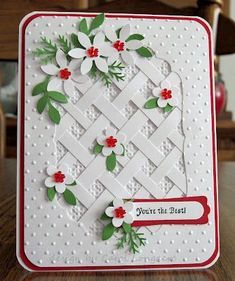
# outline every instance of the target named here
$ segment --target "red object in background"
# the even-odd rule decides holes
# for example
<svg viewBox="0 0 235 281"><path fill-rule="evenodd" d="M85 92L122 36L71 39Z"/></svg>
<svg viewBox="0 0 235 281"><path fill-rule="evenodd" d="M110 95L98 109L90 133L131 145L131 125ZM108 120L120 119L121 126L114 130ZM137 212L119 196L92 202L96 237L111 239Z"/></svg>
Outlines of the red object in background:
<svg viewBox="0 0 235 281"><path fill-rule="evenodd" d="M217 117L223 112L226 104L226 98L227 98L226 94L226 90L225 86L224 81L223 81L220 73L218 73L215 82L215 95L216 109L216 113Z"/></svg>

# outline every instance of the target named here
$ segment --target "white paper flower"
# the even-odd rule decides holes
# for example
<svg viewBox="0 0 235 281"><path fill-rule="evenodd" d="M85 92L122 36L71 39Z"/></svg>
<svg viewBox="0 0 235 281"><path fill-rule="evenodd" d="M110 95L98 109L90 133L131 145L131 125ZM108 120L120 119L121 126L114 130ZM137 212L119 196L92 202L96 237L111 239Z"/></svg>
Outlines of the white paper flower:
<svg viewBox="0 0 235 281"><path fill-rule="evenodd" d="M122 199L116 198L113 202L113 207L110 207L106 208L105 213L107 216L112 217L113 217L112 222L112 224L116 227L120 227L123 223L124 222L128 224L131 224L133 221L133 216L131 215L131 211L132 211L134 206L132 202L129 201L125 203L124 202Z"/></svg>
<svg viewBox="0 0 235 281"><path fill-rule="evenodd" d="M176 106L178 102L177 100L177 96L179 92L180 89L179 88L175 86L171 86L171 83L166 79L160 83L160 87L157 87L153 89L153 95L158 98L157 103L159 107L163 108L167 106L167 104L171 105L172 106Z"/></svg>
<svg viewBox="0 0 235 281"><path fill-rule="evenodd" d="M114 62L118 60L119 56L121 56L122 60L127 64L134 64L134 60L133 55L128 51L135 50L136 50L142 47L142 41L138 40L133 39L133 40L126 41L130 35L130 25L126 25L122 27L120 31L119 36L116 33L109 25L105 29L105 34L108 39L112 42L113 49L115 50L114 54L110 57L108 59L108 64L112 64Z"/></svg>
<svg viewBox="0 0 235 281"><path fill-rule="evenodd" d="M74 181L73 177L68 173L68 166L65 164L63 164L58 167L58 168L54 166L48 166L46 171L49 176L49 177L46 178L45 183L46 187L50 188L55 187L56 191L59 193L63 193L66 189L66 184L72 184Z"/></svg>
<svg viewBox="0 0 235 281"><path fill-rule="evenodd" d="M73 95L75 83L84 83L88 80L88 76L86 75L82 75L80 71L80 67L82 60L76 59L72 60L68 63L65 53L61 50L59 49L56 54L56 61L58 65L52 64L42 65L41 67L42 71L49 75L54 76L49 82L47 88L48 91L52 91L58 89L63 83L63 88L66 94L70 96Z"/></svg>
<svg viewBox="0 0 235 281"><path fill-rule="evenodd" d="M79 48L72 49L69 53L69 55L74 58L84 58L84 59L81 65L81 73L84 74L88 73L91 70L93 62L94 62L97 68L102 72L108 72L108 67L106 59L103 57L108 57L112 55L113 55L114 51L112 47L106 42L105 41L105 35L101 32L97 33L94 38L93 43L91 41L89 37L85 34L79 31L78 35L78 39L80 43L84 48L85 49Z"/></svg>
<svg viewBox="0 0 235 281"><path fill-rule="evenodd" d="M102 150L102 154L105 156L108 156L112 154L113 151L116 155L122 155L124 151L124 148L122 144L125 140L125 135L121 133L120 132L117 136L116 133L116 131L111 127L110 127L106 129L105 134L104 134L96 138L98 144L103 146Z"/></svg>

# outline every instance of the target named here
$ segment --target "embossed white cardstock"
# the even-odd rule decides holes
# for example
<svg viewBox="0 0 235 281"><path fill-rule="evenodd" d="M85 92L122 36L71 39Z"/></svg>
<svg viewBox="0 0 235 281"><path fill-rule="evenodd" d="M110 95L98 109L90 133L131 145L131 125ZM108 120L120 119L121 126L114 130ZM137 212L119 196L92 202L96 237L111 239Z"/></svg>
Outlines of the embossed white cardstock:
<svg viewBox="0 0 235 281"><path fill-rule="evenodd" d="M19 101L17 233L17 254L19 262L26 268L33 271L169 269L204 268L211 266L219 257L217 178L214 95L212 34L209 26L203 19L194 17L120 14L107 14L35 12L26 16L20 24L19 65L20 84Z"/></svg>

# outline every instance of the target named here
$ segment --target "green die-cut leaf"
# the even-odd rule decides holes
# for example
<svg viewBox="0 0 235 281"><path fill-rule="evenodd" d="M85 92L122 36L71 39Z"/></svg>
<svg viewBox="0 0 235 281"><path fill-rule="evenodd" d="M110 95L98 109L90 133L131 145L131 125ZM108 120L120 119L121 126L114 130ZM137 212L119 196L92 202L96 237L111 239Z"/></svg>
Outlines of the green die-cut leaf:
<svg viewBox="0 0 235 281"><path fill-rule="evenodd" d="M164 112L168 112L172 111L173 108L174 107L168 104L167 105L167 106L163 108Z"/></svg>
<svg viewBox="0 0 235 281"><path fill-rule="evenodd" d="M41 114L44 110L48 102L48 97L49 96L45 95L39 99L37 103L37 109L38 113L39 113Z"/></svg>
<svg viewBox="0 0 235 281"><path fill-rule="evenodd" d="M49 104L49 109L48 113L51 120L53 122L56 124L59 124L60 122L60 118L61 120L59 112L50 102Z"/></svg>
<svg viewBox="0 0 235 281"><path fill-rule="evenodd" d="M76 34L72 33L71 36L71 41L74 47L77 48L84 48L80 43L78 39L78 36Z"/></svg>
<svg viewBox="0 0 235 281"><path fill-rule="evenodd" d="M125 147L122 143L121 145L123 148L123 153L120 155L125 156Z"/></svg>
<svg viewBox="0 0 235 281"><path fill-rule="evenodd" d="M104 13L100 13L102 14L97 15L92 21L91 23L89 32L90 32L95 29L102 25L104 21L105 15L104 17Z"/></svg>
<svg viewBox="0 0 235 281"><path fill-rule="evenodd" d="M148 57L152 57L153 55L153 53L150 48L144 47L142 47L136 50L136 51L140 56L148 58Z"/></svg>
<svg viewBox="0 0 235 281"><path fill-rule="evenodd" d="M53 201L54 197L55 199L56 191L54 187L50 188L47 188L47 196L50 201Z"/></svg>
<svg viewBox="0 0 235 281"><path fill-rule="evenodd" d="M94 154L98 154L101 153L103 146L97 143L94 148L93 151Z"/></svg>
<svg viewBox="0 0 235 281"><path fill-rule="evenodd" d="M50 76L47 76L44 81L40 83L35 86L34 87L32 91L32 96L35 96L46 92L47 90L47 86L50 79Z"/></svg>
<svg viewBox="0 0 235 281"><path fill-rule="evenodd" d="M132 229L131 225L124 222L122 226L124 230L126 233L130 233Z"/></svg>
<svg viewBox="0 0 235 281"><path fill-rule="evenodd" d="M131 40L143 40L144 38L144 36L140 34L133 34L129 36L126 40L126 42L130 41Z"/></svg>
<svg viewBox="0 0 235 281"><path fill-rule="evenodd" d="M106 240L110 238L111 238L111 237L115 231L116 228L114 227L112 223L110 223L106 225L103 230L102 236L102 240Z"/></svg>
<svg viewBox="0 0 235 281"><path fill-rule="evenodd" d="M90 35L89 37L91 42L94 43L94 41L95 35ZM94 62L94 61L93 60L93 62Z"/></svg>
<svg viewBox="0 0 235 281"><path fill-rule="evenodd" d="M116 32L117 38L121 37L120 36L120 34L121 28L117 29Z"/></svg>
<svg viewBox="0 0 235 281"><path fill-rule="evenodd" d="M49 91L48 94L50 98L58 102L63 103L67 103L68 101L66 96L59 92L55 91Z"/></svg>
<svg viewBox="0 0 235 281"><path fill-rule="evenodd" d="M68 204L72 205L76 205L76 198L72 192L68 189L67 188L63 194L64 199Z"/></svg>
<svg viewBox="0 0 235 281"><path fill-rule="evenodd" d="M107 216L106 213L103 213L100 218L102 220L111 220L111 217Z"/></svg>
<svg viewBox="0 0 235 281"><path fill-rule="evenodd" d="M144 108L148 109L152 109L158 107L157 102L157 98L151 98L153 99L149 99L144 105Z"/></svg>
<svg viewBox="0 0 235 281"><path fill-rule="evenodd" d="M88 35L89 34L89 30L86 19L85 18L81 20L79 26L79 28L78 28L80 32L84 33Z"/></svg>
<svg viewBox="0 0 235 281"><path fill-rule="evenodd" d="M66 186L73 186L77 185L76 181L75 180L70 184L66 184Z"/></svg>
<svg viewBox="0 0 235 281"><path fill-rule="evenodd" d="M37 95L45 92L46 90L46 86L45 82L45 81L38 84L33 88L32 92L32 96L36 96Z"/></svg>
<svg viewBox="0 0 235 281"><path fill-rule="evenodd" d="M107 170L111 172L115 169L116 165L116 156L114 152L112 152L112 154L108 156L107 155L106 162L106 166Z"/></svg>

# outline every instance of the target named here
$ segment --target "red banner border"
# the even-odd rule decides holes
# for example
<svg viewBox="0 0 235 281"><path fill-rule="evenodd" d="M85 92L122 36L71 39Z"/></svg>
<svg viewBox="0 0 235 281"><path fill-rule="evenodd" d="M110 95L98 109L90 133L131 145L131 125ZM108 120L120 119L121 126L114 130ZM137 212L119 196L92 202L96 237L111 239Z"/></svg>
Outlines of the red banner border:
<svg viewBox="0 0 235 281"><path fill-rule="evenodd" d="M182 225L187 224L195 224L193 225L200 224L204 224L208 223L208 215L210 212L210 207L208 206L208 202L207 197L203 196L195 196L191 197L184 197L176 198L156 199L134 199L134 202L199 202L203 207L204 211L202 216L198 219L191 219L171 220L145 220L147 221L139 220L135 220L131 225L134 227L149 226L153 225L180 224Z"/></svg>

